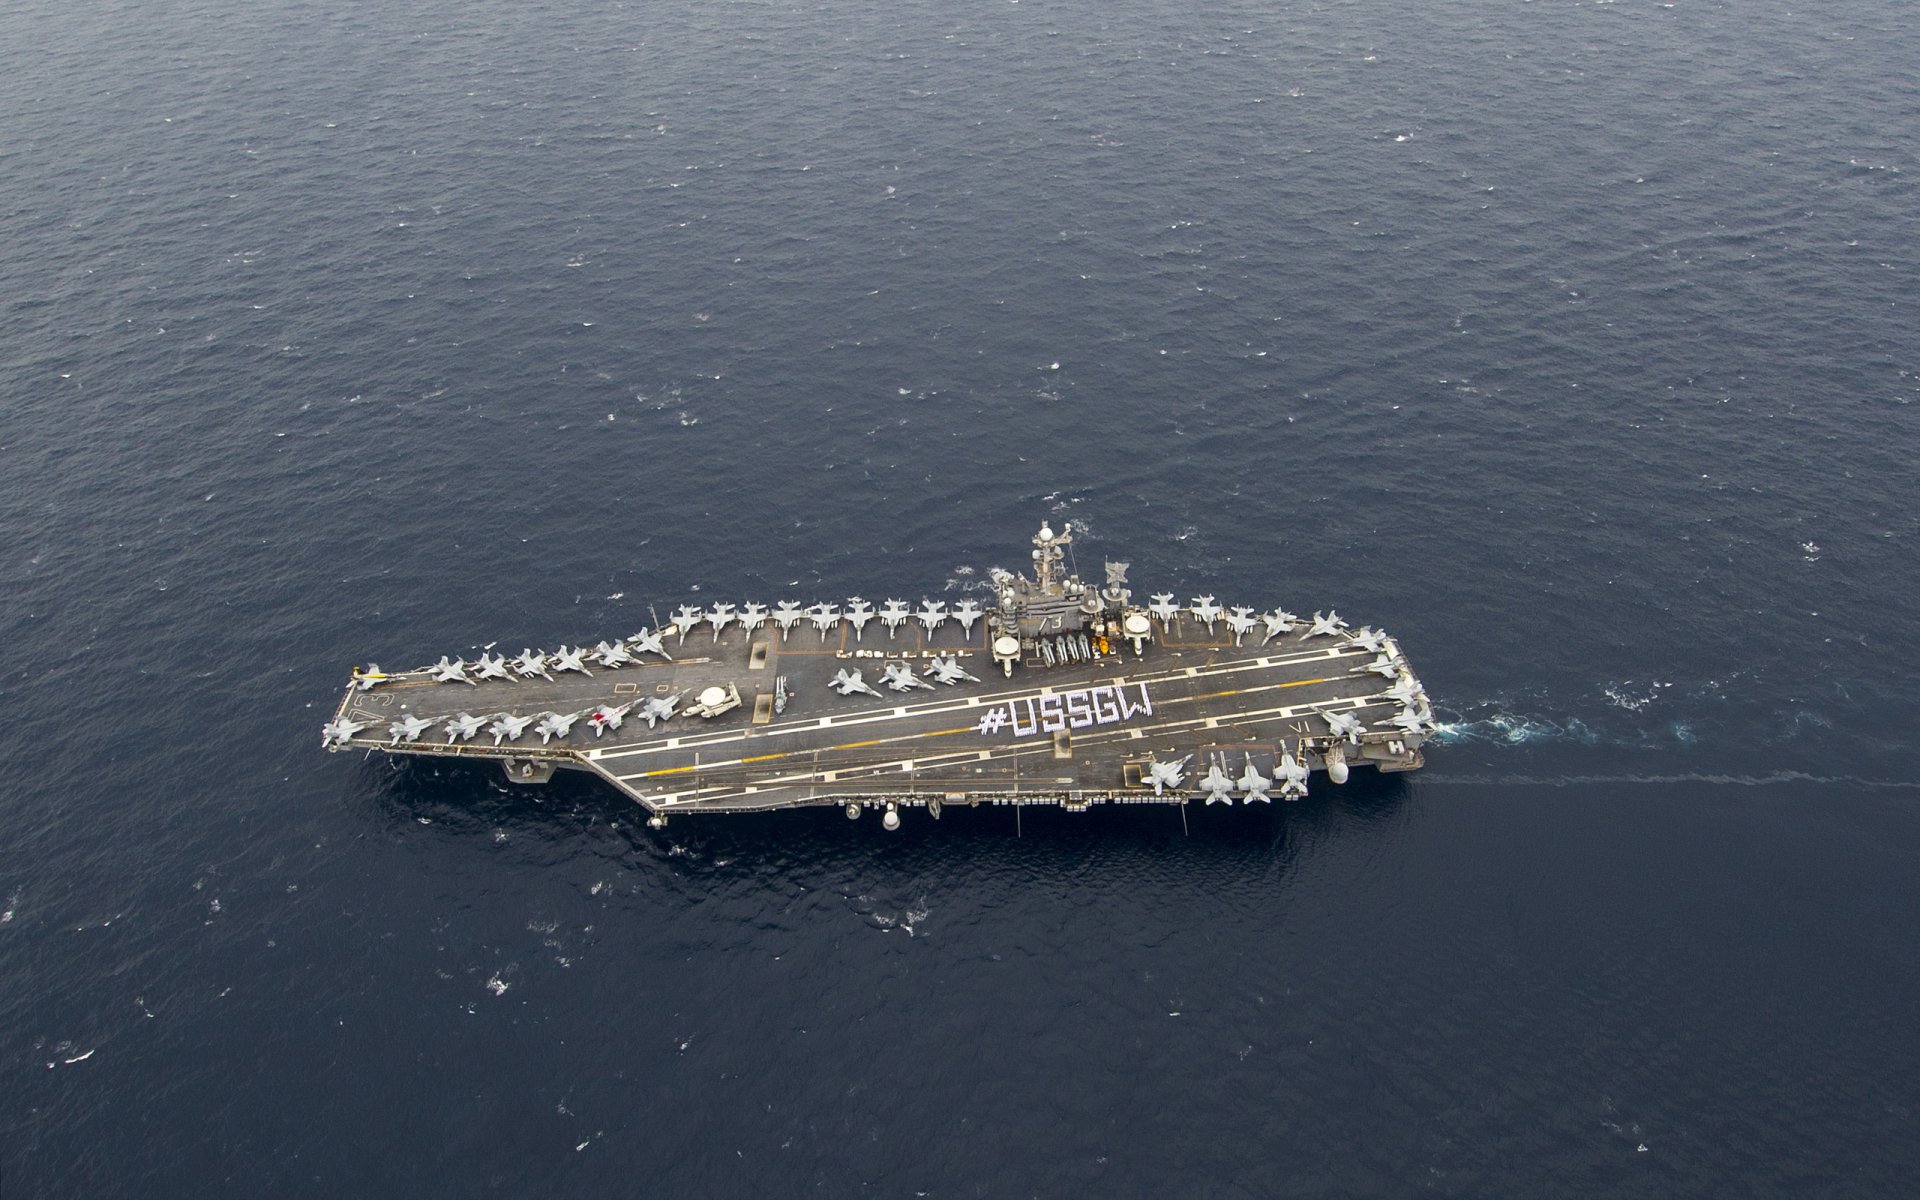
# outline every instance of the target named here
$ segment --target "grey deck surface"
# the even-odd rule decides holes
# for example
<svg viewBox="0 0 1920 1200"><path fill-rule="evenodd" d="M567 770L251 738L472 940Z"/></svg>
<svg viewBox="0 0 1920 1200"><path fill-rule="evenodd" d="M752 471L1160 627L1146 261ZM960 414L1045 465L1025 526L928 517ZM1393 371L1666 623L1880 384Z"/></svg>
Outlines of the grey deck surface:
<svg viewBox="0 0 1920 1200"><path fill-rule="evenodd" d="M1186 616L1155 622L1142 657L1124 643L1094 661L1061 666L1021 665L1006 679L986 651L984 620L968 635L951 621L930 635L915 625L890 634L875 621L859 640L844 622L824 637L812 627L727 629L716 639L705 625L666 642L672 662L649 655L643 663L510 681L436 682L417 671L365 690L350 687L338 713L369 725L342 748L499 759L544 778L547 765L590 769L654 812L747 811L830 803L1016 803L1179 802L1191 799L1211 762L1236 779L1249 764L1269 779L1285 750L1318 769L1329 737L1323 712L1353 712L1371 731L1345 751L1349 761L1402 770L1420 766L1419 738L1383 726L1401 707L1383 694L1392 681L1362 670L1375 656L1343 635L1307 637L1302 629L1262 644L1256 631L1238 648L1225 630ZM683 708L708 686L737 687L743 705L712 719L679 714L652 729L631 714L621 728L597 736L583 717L567 736L543 745L531 725L519 739L496 746L488 731L460 743L444 727L453 715L569 713L679 692ZM880 685L885 664L904 661L920 677L934 654L951 654L980 681L895 692ZM1193 756L1180 788L1158 792L1140 782L1139 765L1148 757L1164 761ZM839 695L827 685L839 669L856 669L885 696ZM756 698L771 695L781 674L793 693L784 713L755 724ZM406 715L435 722L412 743L393 741L388 726Z"/></svg>

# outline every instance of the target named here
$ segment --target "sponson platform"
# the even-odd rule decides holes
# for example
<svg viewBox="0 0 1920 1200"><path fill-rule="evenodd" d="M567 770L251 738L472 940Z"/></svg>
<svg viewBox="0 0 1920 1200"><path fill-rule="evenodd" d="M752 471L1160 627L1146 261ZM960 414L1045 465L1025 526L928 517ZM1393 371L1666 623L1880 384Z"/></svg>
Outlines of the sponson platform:
<svg viewBox="0 0 1920 1200"><path fill-rule="evenodd" d="M498 760L515 783L544 783L558 767L594 772L647 809L655 826L680 813L745 812L809 805L842 805L850 817L875 808L891 830L906 807L1043 803L1081 810L1098 803L1252 803L1303 797L1314 771L1340 784L1355 765L1400 772L1422 766L1421 745L1435 726L1428 700L1396 640L1372 628L1352 629L1332 610L1303 619L1280 608L1224 607L1204 595L1179 605L1165 592L1137 605L1126 585L1127 563L1107 562L1103 586L1086 583L1066 567L1072 529L1042 527L1033 540L1031 576L993 571L993 602L798 602L684 605L662 627L595 644L448 660L403 672L357 669L323 737L325 747Z"/></svg>

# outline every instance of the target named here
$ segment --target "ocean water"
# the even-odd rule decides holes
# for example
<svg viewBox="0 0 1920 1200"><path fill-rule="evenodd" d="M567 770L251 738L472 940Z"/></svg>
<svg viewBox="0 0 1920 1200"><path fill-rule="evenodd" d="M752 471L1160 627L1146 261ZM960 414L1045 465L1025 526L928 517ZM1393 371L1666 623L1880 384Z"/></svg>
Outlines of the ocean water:
<svg viewBox="0 0 1920 1200"><path fill-rule="evenodd" d="M1920 1165L1920 739L1916 738L1920 248L1920 34L1892 0L1785 3L1032 0L305 5L21 0L0 14L0 750L0 1195L1867 1196L1904 1195ZM1126 558L1136 587L1342 613L1398 634L1445 723L1417 776L1355 780L1264 811L955 812L889 833L828 811L643 826L635 809L584 777L518 790L480 767L322 755L317 734L351 666L620 634L680 600L964 592L1022 557L1040 519L1074 523L1081 567Z"/></svg>

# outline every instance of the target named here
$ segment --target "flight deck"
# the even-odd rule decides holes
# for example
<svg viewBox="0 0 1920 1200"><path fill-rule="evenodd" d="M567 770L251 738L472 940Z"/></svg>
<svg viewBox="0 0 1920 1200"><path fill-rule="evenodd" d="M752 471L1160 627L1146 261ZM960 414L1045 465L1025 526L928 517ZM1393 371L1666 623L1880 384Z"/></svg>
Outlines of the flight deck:
<svg viewBox="0 0 1920 1200"><path fill-rule="evenodd" d="M850 817L875 808L893 829L903 809L986 804L1047 804L1082 810L1101 803L1255 803L1304 796L1313 771L1341 783L1355 765L1400 772L1422 766L1421 746L1434 727L1431 708L1396 639L1325 612L1304 619L1278 608L1224 607L1205 595L1179 605L1165 592L1138 606L1126 586L1127 563L1108 563L1104 587L1068 574L1061 559L1072 533L1043 527L1034 540L1034 577L993 572L994 602L884 602L683 605L670 623L595 645L455 660L402 672L358 669L322 737L327 748L498 760L515 783L544 783L557 768L591 771L647 809L655 826L680 813L749 812L814 805L842 805Z"/></svg>

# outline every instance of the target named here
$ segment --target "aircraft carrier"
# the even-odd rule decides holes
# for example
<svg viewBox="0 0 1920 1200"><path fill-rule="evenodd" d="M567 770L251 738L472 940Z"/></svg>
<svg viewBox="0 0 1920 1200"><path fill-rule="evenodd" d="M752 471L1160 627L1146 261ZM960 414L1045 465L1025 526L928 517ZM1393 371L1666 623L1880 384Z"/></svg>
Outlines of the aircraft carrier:
<svg viewBox="0 0 1920 1200"><path fill-rule="evenodd" d="M1043 526L1033 540L1031 575L992 571L993 602L884 601L683 605L666 623L596 645L490 654L397 672L357 668L322 738L326 749L498 760L514 783L543 784L557 768L591 771L645 808L655 828L681 813L734 813L820 805L842 806L850 818L873 810L890 830L913 808L937 818L944 806L1050 804L1081 811L1102 803L1260 803L1304 797L1314 772L1342 784L1356 765L1396 772L1417 769L1434 723L1430 703L1395 639L1371 628L1352 628L1331 609L1303 619L1283 609L1223 606L1206 594L1179 605L1168 592L1136 604L1126 578L1129 563L1106 562L1102 585L1083 581L1068 565L1073 529Z"/></svg>

